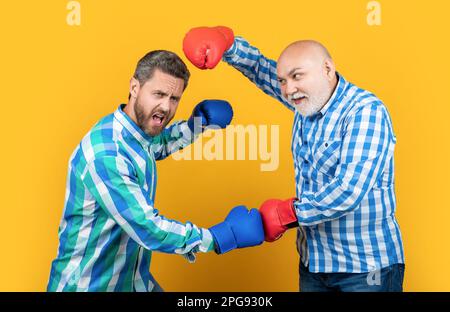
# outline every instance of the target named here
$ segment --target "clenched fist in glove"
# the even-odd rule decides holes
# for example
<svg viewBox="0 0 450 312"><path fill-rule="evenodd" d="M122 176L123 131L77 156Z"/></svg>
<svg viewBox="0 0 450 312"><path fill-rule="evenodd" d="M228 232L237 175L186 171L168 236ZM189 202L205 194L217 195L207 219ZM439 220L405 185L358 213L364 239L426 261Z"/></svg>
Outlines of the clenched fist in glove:
<svg viewBox="0 0 450 312"><path fill-rule="evenodd" d="M294 198L286 200L270 199L264 202L261 206L259 210L260 211L263 223L265 235L265 241L272 242L280 238L288 228L298 227L298 222L294 207L294 202L298 199Z"/></svg>
<svg viewBox="0 0 450 312"><path fill-rule="evenodd" d="M196 133L202 132L203 128L212 125L224 128L229 125L233 117L233 111L231 105L227 101L221 100L204 100L196 105L188 121L188 125L191 130Z"/></svg>
<svg viewBox="0 0 450 312"><path fill-rule="evenodd" d="M222 254L236 248L242 248L254 246L262 244L264 240L264 232L260 212L256 209L249 210L244 206L237 206L232 209L224 221L214 226L209 229L213 236L215 243L217 253Z"/></svg>
<svg viewBox="0 0 450 312"><path fill-rule="evenodd" d="M201 69L212 69L218 64L222 57L223 53L231 47L234 41L234 36L233 32L230 28L223 26L218 26L214 27L199 27L191 29L185 36L183 42L183 52L192 64Z"/></svg>

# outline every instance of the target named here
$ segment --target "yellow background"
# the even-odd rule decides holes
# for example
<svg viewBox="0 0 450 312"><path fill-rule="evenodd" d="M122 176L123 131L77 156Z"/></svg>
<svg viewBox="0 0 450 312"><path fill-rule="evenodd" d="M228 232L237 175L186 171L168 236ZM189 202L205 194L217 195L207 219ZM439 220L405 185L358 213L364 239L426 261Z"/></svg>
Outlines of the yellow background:
<svg viewBox="0 0 450 312"><path fill-rule="evenodd" d="M227 25L261 49L266 56L276 59L283 48L296 39L309 38L322 41L332 53L339 71L350 81L377 94L387 105L392 117L398 140L396 151L396 186L398 205L397 217L402 230L407 264L404 288L408 291L450 291L449 240L449 120L449 48L450 5L449 1L382 1L382 26L367 26L367 0L324 1L253 1L231 0L225 2L157 1L136 0L118 1L81 0L81 26L68 26L66 0L48 1L10 1L3 3L0 15L1 46L1 144L0 291L45 291L51 262L57 251L57 231L63 208L67 163L70 154L90 127L103 116L112 112L127 98L129 79L139 58L152 49L168 49L182 55L181 44L185 32L195 25ZM276 172L260 172L260 161L176 161L169 159L158 163L159 176L156 205L165 216L207 227L219 222L233 206L240 204L255 207L269 197L287 198L294 195L294 173L290 150L292 114L276 101L262 93L230 66L221 63L214 71L200 71L189 64L193 76L175 118L186 118L196 103L205 98L221 98L229 100L235 106L234 124L280 124L280 166ZM298 258L295 248L295 231L291 231L277 242L218 256L213 253L200 255L193 266L179 256L154 253L152 271L166 291L296 291L298 287Z"/></svg>

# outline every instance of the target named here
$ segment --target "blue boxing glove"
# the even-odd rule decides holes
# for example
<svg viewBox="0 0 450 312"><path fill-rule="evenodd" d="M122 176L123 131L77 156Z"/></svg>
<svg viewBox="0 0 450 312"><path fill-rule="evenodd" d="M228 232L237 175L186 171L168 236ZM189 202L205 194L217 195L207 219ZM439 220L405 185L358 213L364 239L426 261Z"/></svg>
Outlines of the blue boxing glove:
<svg viewBox="0 0 450 312"><path fill-rule="evenodd" d="M230 251L236 248L242 248L254 246L262 244L264 240L264 234L263 225L260 213L257 209L251 209L250 211L244 206L237 206L232 209L226 218L225 221L214 226L209 229L213 236L216 246L216 253L221 254Z"/></svg>
<svg viewBox="0 0 450 312"><path fill-rule="evenodd" d="M201 133L205 127L212 125L217 126L221 128L225 128L231 122L233 115L233 111L231 105L227 101L219 100L202 100L194 109L191 116L188 121L188 125L192 132L197 133Z"/></svg>

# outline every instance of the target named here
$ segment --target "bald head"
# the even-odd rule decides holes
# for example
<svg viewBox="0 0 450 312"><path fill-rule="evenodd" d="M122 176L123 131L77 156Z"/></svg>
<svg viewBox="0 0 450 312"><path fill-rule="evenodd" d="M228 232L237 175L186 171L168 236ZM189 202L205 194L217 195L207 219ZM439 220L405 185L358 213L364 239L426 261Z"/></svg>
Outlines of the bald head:
<svg viewBox="0 0 450 312"><path fill-rule="evenodd" d="M301 41L296 41L287 46L283 51L280 56L280 57L293 54L306 56L319 59L327 59L332 60L330 53L324 45L317 41L311 40L299 40Z"/></svg>
<svg viewBox="0 0 450 312"><path fill-rule="evenodd" d="M333 61L330 54L327 49L324 45L317 41L311 40L299 40L301 41L296 41L287 46L280 55L278 61L279 65L283 65L287 62L290 63L294 60L305 65L309 67L323 65L325 61L332 63Z"/></svg>
<svg viewBox="0 0 450 312"><path fill-rule="evenodd" d="M323 44L313 40L300 40L292 43L284 49L279 58L277 64L277 74L284 97L304 115L310 115L321 109L326 103L330 97L337 83L337 79L334 64L329 52Z"/></svg>

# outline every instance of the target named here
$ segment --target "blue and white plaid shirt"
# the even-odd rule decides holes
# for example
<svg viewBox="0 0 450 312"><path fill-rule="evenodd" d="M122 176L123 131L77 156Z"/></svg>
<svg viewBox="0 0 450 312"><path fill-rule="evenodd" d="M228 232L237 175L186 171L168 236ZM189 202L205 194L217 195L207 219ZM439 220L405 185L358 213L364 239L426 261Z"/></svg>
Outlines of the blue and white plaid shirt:
<svg viewBox="0 0 450 312"><path fill-rule="evenodd" d="M396 141L388 111L382 102L374 95L353 85L338 74L338 84L331 98L319 112L309 117L304 117L282 96L277 77L276 62L263 56L258 49L252 46L244 38L236 37L233 46L223 55L223 60L240 71L267 94L275 98L295 113L291 148L294 159L297 197L295 208L299 224L297 243L302 262L308 266L311 272L338 272L357 273L374 271L398 263L404 263L402 241L399 227L395 218L396 205L394 187L394 148Z"/></svg>

